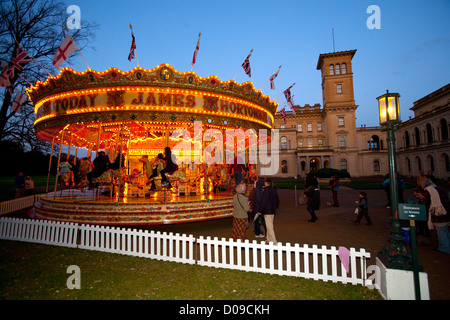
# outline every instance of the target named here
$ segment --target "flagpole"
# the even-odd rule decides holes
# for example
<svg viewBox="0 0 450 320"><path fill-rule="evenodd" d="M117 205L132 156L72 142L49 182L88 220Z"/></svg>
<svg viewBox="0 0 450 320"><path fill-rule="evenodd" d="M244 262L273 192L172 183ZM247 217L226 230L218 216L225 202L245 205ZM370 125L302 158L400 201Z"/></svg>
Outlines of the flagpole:
<svg viewBox="0 0 450 320"><path fill-rule="evenodd" d="M29 54L27 50L22 47L22 49L26 52L29 57L33 59L36 63L38 63L39 66L47 72L50 77L52 77L52 75L37 61L33 56ZM20 43L16 40L15 42L20 46Z"/></svg>
<svg viewBox="0 0 450 320"><path fill-rule="evenodd" d="M234 80L238 74L242 67L242 65L241 65L238 70L236 74L233 78L232 81L234 81ZM250 53L247 58L251 58L250 57L253 51L253 48L250 52Z"/></svg>
<svg viewBox="0 0 450 320"><path fill-rule="evenodd" d="M135 50L134 50L137 63L137 67L139 67L139 63L136 51L137 51L136 47ZM133 28L132 30L132 26L130 23L130 28L132 36L134 37Z"/></svg>
<svg viewBox="0 0 450 320"><path fill-rule="evenodd" d="M269 78L260 89L260 92L267 83L268 81L269 83L270 78ZM275 74L278 72L280 71L278 70L280 70L282 66L279 66L279 67L276 73Z"/></svg>
<svg viewBox="0 0 450 320"><path fill-rule="evenodd" d="M71 35L67 27L66 28L66 32L67 30L68 34L77 48L77 49L81 55L87 66L90 71L91 69L86 60L84 56L78 46L77 46L75 41Z"/></svg>

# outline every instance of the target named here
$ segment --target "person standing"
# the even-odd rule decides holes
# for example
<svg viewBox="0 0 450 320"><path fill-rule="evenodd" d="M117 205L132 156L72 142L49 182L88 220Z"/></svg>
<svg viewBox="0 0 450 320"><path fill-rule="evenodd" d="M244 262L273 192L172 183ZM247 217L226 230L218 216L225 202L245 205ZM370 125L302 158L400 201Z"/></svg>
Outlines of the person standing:
<svg viewBox="0 0 450 320"><path fill-rule="evenodd" d="M266 178L264 184L264 185L260 207L257 213L259 215L263 215L264 221L265 219L267 237L266 240L268 242L272 242L276 245L278 243L276 239L273 223L275 214L277 209L279 205L279 199L278 194L275 188L273 188L271 180Z"/></svg>
<svg viewBox="0 0 450 320"><path fill-rule="evenodd" d="M364 217L366 221L366 225L372 225L372 222L369 216L368 211L368 205L367 196L366 192L362 191L359 194L360 199L359 200L356 205L357 205L358 209L358 215L356 221L355 219L355 223L359 224L362 218L363 217Z"/></svg>
<svg viewBox="0 0 450 320"><path fill-rule="evenodd" d="M430 201L428 221L428 226L430 230L436 229L438 237L439 244L435 251L441 252L449 254L450 252L450 234L448 230L448 226L450 221L450 202L448 197L445 191L438 187L429 179L425 179L422 183L422 188L426 190L430 196Z"/></svg>
<svg viewBox="0 0 450 320"><path fill-rule="evenodd" d="M15 180L16 196L14 197L19 198L24 196L25 188L25 180L23 176L23 172L19 172L19 173Z"/></svg>
<svg viewBox="0 0 450 320"><path fill-rule="evenodd" d="M233 218L232 237L235 242L238 238L243 241L245 240L245 236L246 228L248 220L248 213L250 210L248 199L246 195L247 188L245 184L239 184L236 188L236 193L233 199Z"/></svg>
<svg viewBox="0 0 450 320"><path fill-rule="evenodd" d="M172 174L174 172L178 170L178 165L174 162L175 158L175 157L172 153L170 147L165 147L164 155L165 155L163 159L165 162L165 167L164 169L160 171L161 177L161 185L164 186L168 186L168 189L172 187L166 176L166 173Z"/></svg>
<svg viewBox="0 0 450 320"><path fill-rule="evenodd" d="M25 192L26 196L29 196L34 195L34 182L30 176L27 176L25 180Z"/></svg>
<svg viewBox="0 0 450 320"><path fill-rule="evenodd" d="M333 204L334 207L339 207L338 195L340 182L338 176L333 176L330 180L329 184L332 192Z"/></svg>
<svg viewBox="0 0 450 320"><path fill-rule="evenodd" d="M261 226L263 225L265 230L267 230L265 225L264 216L260 215L257 214L259 210L261 202L262 195L264 183L264 179L260 178L259 177L255 183L255 184L253 199L253 213L255 214L254 227L254 232L256 237L264 237Z"/></svg>
<svg viewBox="0 0 450 320"><path fill-rule="evenodd" d="M308 222L312 222L313 223L318 220L318 218L315 213L315 202L316 204L315 195L315 187L314 185L310 185L304 192L303 196L307 198L307 210L310 214L312 219L308 220Z"/></svg>
<svg viewBox="0 0 450 320"><path fill-rule="evenodd" d="M234 174L235 184L235 188L241 183L243 178L243 174L245 171L245 166L244 162L240 157L236 156L233 161L229 168L229 174ZM236 191L234 188L234 192Z"/></svg>

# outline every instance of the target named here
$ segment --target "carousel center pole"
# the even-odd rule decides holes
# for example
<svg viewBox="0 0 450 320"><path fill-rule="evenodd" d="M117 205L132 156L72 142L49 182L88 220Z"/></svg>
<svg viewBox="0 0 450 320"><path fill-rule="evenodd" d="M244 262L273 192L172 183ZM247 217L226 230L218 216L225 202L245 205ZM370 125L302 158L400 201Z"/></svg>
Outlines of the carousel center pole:
<svg viewBox="0 0 450 320"><path fill-rule="evenodd" d="M116 199L115 206L118 206L119 202L120 193L121 187L121 183L122 165L122 159L123 149L122 151L123 145L123 135L124 125L122 122L122 125L120 137L121 143L120 143L119 162L119 171L118 186L117 195Z"/></svg>
<svg viewBox="0 0 450 320"><path fill-rule="evenodd" d="M54 143L56 134L53 135L51 151L49 161L48 173L46 187L46 195L48 194L49 182L51 166L53 154L54 147Z"/></svg>
<svg viewBox="0 0 450 320"><path fill-rule="evenodd" d="M65 126L61 132L60 146L59 151L58 159L57 164L57 172L55 181L54 194L54 201L56 198L57 187L59 172L60 160L64 137L64 132L68 125L66 127Z"/></svg>

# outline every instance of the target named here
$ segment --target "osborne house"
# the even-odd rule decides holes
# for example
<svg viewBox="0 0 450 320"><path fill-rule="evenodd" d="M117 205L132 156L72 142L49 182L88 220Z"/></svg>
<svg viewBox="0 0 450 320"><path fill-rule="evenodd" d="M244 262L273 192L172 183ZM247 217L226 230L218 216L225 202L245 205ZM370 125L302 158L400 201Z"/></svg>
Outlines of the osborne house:
<svg viewBox="0 0 450 320"><path fill-rule="evenodd" d="M316 68L321 71L323 104L295 106L295 113L287 110L285 120L280 112L276 114L274 128L279 130L279 169L274 178L303 178L308 172L326 168L331 168L348 171L352 177L383 176L389 172L387 134L380 126L368 127L364 125L357 127L355 114L358 107L354 98L352 59L357 50L320 54ZM414 117L400 124L396 133L398 163L397 168L402 175L413 176L419 175L419 170L432 171L436 178L445 179L450 175L449 157L450 153L449 126L450 121L449 98L449 85L442 88L415 102L413 107Z"/></svg>

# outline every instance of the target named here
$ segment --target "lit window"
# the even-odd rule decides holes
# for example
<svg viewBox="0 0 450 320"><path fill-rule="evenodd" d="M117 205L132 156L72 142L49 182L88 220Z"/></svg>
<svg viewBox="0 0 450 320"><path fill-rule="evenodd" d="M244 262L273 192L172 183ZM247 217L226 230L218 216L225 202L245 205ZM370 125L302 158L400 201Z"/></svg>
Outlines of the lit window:
<svg viewBox="0 0 450 320"><path fill-rule="evenodd" d="M280 129L283 130L285 129L285 125L280 125Z"/></svg>
<svg viewBox="0 0 450 320"><path fill-rule="evenodd" d="M337 84L336 88L336 92L338 93L342 93L342 84Z"/></svg>
<svg viewBox="0 0 450 320"><path fill-rule="evenodd" d="M343 170L347 170L347 160L345 159L341 159L340 162L340 169Z"/></svg>
<svg viewBox="0 0 450 320"><path fill-rule="evenodd" d="M379 160L375 160L373 163L374 172L375 171L377 172L380 171L380 162Z"/></svg>
<svg viewBox="0 0 450 320"><path fill-rule="evenodd" d="M283 136L282 138L281 136L280 143L281 141L280 145L282 150L287 150L287 138Z"/></svg>
<svg viewBox="0 0 450 320"><path fill-rule="evenodd" d="M343 63L342 66L342 74L346 74L347 72L347 68L346 63Z"/></svg>
<svg viewBox="0 0 450 320"><path fill-rule="evenodd" d="M339 136L339 147L346 147L346 137L344 136Z"/></svg>
<svg viewBox="0 0 450 320"><path fill-rule="evenodd" d="M334 75L334 66L332 63L329 67L330 75Z"/></svg>
<svg viewBox="0 0 450 320"><path fill-rule="evenodd" d="M288 165L286 160L284 160L281 162L282 172L283 173L288 173Z"/></svg>
<svg viewBox="0 0 450 320"><path fill-rule="evenodd" d="M338 64L336 64L336 73L337 75L340 74L340 65Z"/></svg>
<svg viewBox="0 0 450 320"><path fill-rule="evenodd" d="M339 117L338 120L338 125L341 127L345 125L344 118L345 117Z"/></svg>

